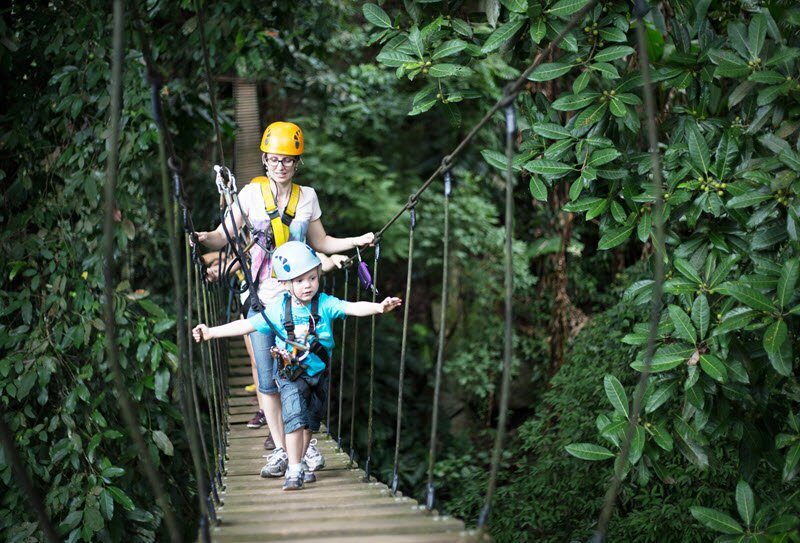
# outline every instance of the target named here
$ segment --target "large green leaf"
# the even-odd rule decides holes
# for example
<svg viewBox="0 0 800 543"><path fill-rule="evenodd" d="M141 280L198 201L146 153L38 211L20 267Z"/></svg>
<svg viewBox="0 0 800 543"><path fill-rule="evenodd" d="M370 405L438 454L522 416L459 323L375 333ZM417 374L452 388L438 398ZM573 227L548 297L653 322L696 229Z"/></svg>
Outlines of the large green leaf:
<svg viewBox="0 0 800 543"><path fill-rule="evenodd" d="M767 26L765 17L760 14L756 14L751 18L748 30L748 48L753 59L758 57L764 45Z"/></svg>
<svg viewBox="0 0 800 543"><path fill-rule="evenodd" d="M695 267L688 261L679 257L674 260L674 265L677 271L682 275L696 284L700 285L703 281L699 273Z"/></svg>
<svg viewBox="0 0 800 543"><path fill-rule="evenodd" d="M690 159L695 166L702 172L706 174L709 172L711 166L708 145L697 127L692 121L686 125L686 136Z"/></svg>
<svg viewBox="0 0 800 543"><path fill-rule="evenodd" d="M169 438L164 432L160 430L153 431L153 441L162 452L167 455L172 457L174 449L172 443Z"/></svg>
<svg viewBox="0 0 800 543"><path fill-rule="evenodd" d="M782 474L783 480L787 482L793 479L797 471L797 467L800 462L800 442L796 442L787 452ZM796 516L795 518L795 526L796 524Z"/></svg>
<svg viewBox="0 0 800 543"><path fill-rule="evenodd" d="M612 458L616 455L606 448L601 446L589 443L576 443L565 446L565 448L568 453L576 457L584 460L597 461Z"/></svg>
<svg viewBox="0 0 800 543"><path fill-rule="evenodd" d="M430 67L428 72L428 76L434 78L442 78L453 77L459 74L463 67L457 64L445 63L438 63L440 64L435 64Z"/></svg>
<svg viewBox="0 0 800 543"><path fill-rule="evenodd" d="M383 51L377 55L376 60L385 65L391 67L399 67L403 66L407 63L411 63L418 62L418 60L408 54L395 50L391 50L387 51Z"/></svg>
<svg viewBox="0 0 800 543"><path fill-rule="evenodd" d="M784 263L780 278L778 282L777 291L778 296L777 300L779 305L782 309L788 306L795 294L795 288L800 270L800 259L794 258Z"/></svg>
<svg viewBox="0 0 800 543"><path fill-rule="evenodd" d="M555 175L564 174L573 170L572 166L556 161L541 159L532 161L525 164L524 168L530 172L545 175Z"/></svg>
<svg viewBox="0 0 800 543"><path fill-rule="evenodd" d="M715 356L709 353L700 355L700 365L703 371L713 379L718 382L723 383L727 381L727 369L723 362Z"/></svg>
<svg viewBox="0 0 800 543"><path fill-rule="evenodd" d="M560 111L573 111L581 109L595 102L600 93L594 92L583 92L579 94L567 94L560 97L551 104L554 109Z"/></svg>
<svg viewBox="0 0 800 543"><path fill-rule="evenodd" d="M517 18L507 22L495 30L489 37L481 48L481 52L485 54L489 53L499 48L511 39L522 27L525 23L525 19L521 18Z"/></svg>
<svg viewBox="0 0 800 543"><path fill-rule="evenodd" d="M657 373L670 370L688 361L689 358L695 351L694 347L690 347L682 344L669 344L663 346L657 350L652 360L650 368L650 373ZM645 366L644 361L636 361L630 366L638 371L643 371Z"/></svg>
<svg viewBox="0 0 800 543"><path fill-rule="evenodd" d="M740 534L744 532L740 524L734 519L728 515L713 509L698 506L689 507L692 516L705 526L715 531L727 534Z"/></svg>
<svg viewBox="0 0 800 543"><path fill-rule="evenodd" d="M568 139L572 137L569 131L561 125L553 123L543 123L537 123L532 126L533 131L537 134L548 139L557 140Z"/></svg>
<svg viewBox="0 0 800 543"><path fill-rule="evenodd" d="M645 405L645 413L652 413L672 397L678 385L677 381L672 381L665 386L657 388L648 396Z"/></svg>
<svg viewBox="0 0 800 543"><path fill-rule="evenodd" d="M654 440L658 446L667 451L672 451L673 447L673 438L661 424L652 424L647 428L653 437Z"/></svg>
<svg viewBox="0 0 800 543"><path fill-rule="evenodd" d="M773 198L771 194L752 191L733 197L725 204L728 209L741 209L754 206Z"/></svg>
<svg viewBox="0 0 800 543"><path fill-rule="evenodd" d="M392 23L388 14L380 7L374 4L369 3L362 5L362 12L367 20L374 25L383 28L392 28Z"/></svg>
<svg viewBox="0 0 800 543"><path fill-rule="evenodd" d="M547 190L546 186L542 180L538 177L532 174L529 185L531 193L535 199L543 202L547 201Z"/></svg>
<svg viewBox="0 0 800 543"><path fill-rule="evenodd" d="M607 148L605 149L599 149L593 152L585 165L595 168L610 162L622 155L616 148Z"/></svg>
<svg viewBox="0 0 800 543"><path fill-rule="evenodd" d="M636 51L632 47L623 45L618 45L616 46L611 46L601 50L594 55L594 61L599 62L609 62L632 54Z"/></svg>
<svg viewBox="0 0 800 543"><path fill-rule="evenodd" d="M692 309L691 318L698 332L700 339L704 339L709 330L710 322L710 307L707 299L704 294L700 294L695 300L692 305Z"/></svg>
<svg viewBox="0 0 800 543"><path fill-rule="evenodd" d="M604 378L604 388L607 396L614 409L621 414L627 419L629 418L629 409L628 398L622 385L616 377L608 373Z"/></svg>
<svg viewBox="0 0 800 543"><path fill-rule="evenodd" d="M777 353L787 339L788 337L788 328L785 321L782 319L778 319L766 328L763 338L763 348L769 353Z"/></svg>
<svg viewBox="0 0 800 543"><path fill-rule="evenodd" d="M604 115L608 107L608 103L600 103L586 108L577 118L575 122L575 128L585 128L597 123Z"/></svg>
<svg viewBox="0 0 800 543"><path fill-rule="evenodd" d="M572 69L573 65L565 63L543 63L534 70L528 78L532 81L540 82L547 81L560 77L567 73Z"/></svg>
<svg viewBox="0 0 800 543"><path fill-rule="evenodd" d="M458 39L450 40L443 43L435 50L431 57L432 60L436 60L457 54L462 51L467 47L467 43Z"/></svg>
<svg viewBox="0 0 800 543"><path fill-rule="evenodd" d="M683 309L678 306L673 304L674 305L669 305L668 310L670 317L675 329L675 336L695 344L697 343L697 334L692 323L690 318Z"/></svg>
<svg viewBox="0 0 800 543"><path fill-rule="evenodd" d="M771 300L752 287L739 283L733 283L724 287L724 292L753 309L770 312L776 312L777 309Z"/></svg>
<svg viewBox="0 0 800 543"><path fill-rule="evenodd" d="M590 0L559 0L545 12L554 16L562 18L568 18L582 9Z"/></svg>
<svg viewBox="0 0 800 543"><path fill-rule="evenodd" d="M744 481L738 481L736 489L736 502L738 511L740 516L747 526L749 527L752 523L755 511L755 501L753 492L749 485Z"/></svg>
<svg viewBox="0 0 800 543"><path fill-rule="evenodd" d="M618 246L628 239L633 231L635 224L631 224L629 225L623 225L609 230L600 238L598 245L598 250L606 250Z"/></svg>

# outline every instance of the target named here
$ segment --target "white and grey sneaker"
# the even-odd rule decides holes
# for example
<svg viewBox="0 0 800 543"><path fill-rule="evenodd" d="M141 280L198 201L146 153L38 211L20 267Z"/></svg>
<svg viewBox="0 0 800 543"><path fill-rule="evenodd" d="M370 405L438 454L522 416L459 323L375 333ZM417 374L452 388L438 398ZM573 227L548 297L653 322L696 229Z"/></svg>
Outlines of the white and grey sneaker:
<svg viewBox="0 0 800 543"><path fill-rule="evenodd" d="M288 455L282 448L278 447L267 457L267 461L260 473L261 477L281 477L285 474L288 464Z"/></svg>
<svg viewBox="0 0 800 543"><path fill-rule="evenodd" d="M301 468L303 475L303 483L312 483L317 481L316 475L309 468L305 461L301 461Z"/></svg>
<svg viewBox="0 0 800 543"><path fill-rule="evenodd" d="M312 439L306 452L302 460L308 467L308 471L313 472L322 469L325 465L325 458L319 451L317 448L317 439Z"/></svg>

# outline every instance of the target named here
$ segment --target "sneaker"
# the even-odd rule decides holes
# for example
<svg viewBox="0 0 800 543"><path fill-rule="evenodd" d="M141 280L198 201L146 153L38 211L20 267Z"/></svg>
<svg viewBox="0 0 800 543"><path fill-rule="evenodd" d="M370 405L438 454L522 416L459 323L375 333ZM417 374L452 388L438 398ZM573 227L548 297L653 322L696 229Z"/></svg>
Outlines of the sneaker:
<svg viewBox="0 0 800 543"><path fill-rule="evenodd" d="M304 473L301 471L298 476L290 477L288 476L286 477L282 487L284 491L288 491L299 490L303 489L304 481Z"/></svg>
<svg viewBox="0 0 800 543"><path fill-rule="evenodd" d="M263 427L267 422L263 410L258 410L252 419L247 423L247 427L253 429L257 429Z"/></svg>
<svg viewBox="0 0 800 543"><path fill-rule="evenodd" d="M251 384L244 387L244 390L249 393L254 393L256 390L256 384L254 383Z"/></svg>
<svg viewBox="0 0 800 543"><path fill-rule="evenodd" d="M276 445L272 436L269 434L266 438L264 442L264 448L267 450L272 450L276 448Z"/></svg>
<svg viewBox="0 0 800 543"><path fill-rule="evenodd" d="M308 449L302 460L308 467L308 470L312 472L322 469L325 465L325 458L319 451L317 448L317 439L311 439Z"/></svg>
<svg viewBox="0 0 800 543"><path fill-rule="evenodd" d="M266 464L262 468L260 473L261 477L280 477L285 474L288 464L288 454L281 448L276 448L273 453L268 456Z"/></svg>
<svg viewBox="0 0 800 543"><path fill-rule="evenodd" d="M313 483L317 481L316 475L309 468L305 461L301 461L301 467L303 475L303 479L304 483Z"/></svg>

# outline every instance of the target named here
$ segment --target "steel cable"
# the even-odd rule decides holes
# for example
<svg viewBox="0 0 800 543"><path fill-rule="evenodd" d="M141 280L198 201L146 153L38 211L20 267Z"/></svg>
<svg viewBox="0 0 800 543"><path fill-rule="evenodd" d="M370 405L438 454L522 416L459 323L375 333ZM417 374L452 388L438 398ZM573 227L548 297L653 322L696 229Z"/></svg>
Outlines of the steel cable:
<svg viewBox="0 0 800 543"><path fill-rule="evenodd" d="M370 351L369 393L368 419L367 438L367 455L365 465L365 480L369 481L370 475L372 446L373 438L374 385L375 347L375 335L376 315L371 315ZM377 281L378 263L380 252L380 247L376 244L374 255L372 281L372 304L376 303L377 291Z"/></svg>
<svg viewBox="0 0 800 543"><path fill-rule="evenodd" d="M115 244L115 230L114 223L115 199L118 171L118 159L120 135L120 119L122 96L122 72L124 59L123 42L124 10L122 0L115 0L113 6L113 51L110 96L111 100L106 178L105 187L105 213L103 242L104 250L104 314L107 358L111 369L120 411L136 448L143 472L163 513L166 526L173 543L181 541L180 530L167 498L166 493L151 459L137 420L135 408L129 396L118 357L118 346L116 328L114 260Z"/></svg>
<svg viewBox="0 0 800 543"><path fill-rule="evenodd" d="M344 381L346 361L345 355L346 349L346 334L347 318L342 321L342 330L341 334L342 340L342 344L340 358L340 375L338 395L337 437L338 450L342 451L342 423L343 397ZM344 268L344 274L345 272L343 299L346 303L348 300L349 268Z"/></svg>
<svg viewBox="0 0 800 543"><path fill-rule="evenodd" d="M449 204L452 187L452 177L451 172L448 168L444 173L444 200L443 204L444 220L442 263L442 288L441 292L439 328L434 390L428 462L426 493L426 500L425 505L428 510L432 510L435 502L435 491L433 481L433 473L436 455L436 442L438 430L438 417L442 367L444 356L444 345L446 338L446 313L448 293L449 267Z"/></svg>
<svg viewBox="0 0 800 543"><path fill-rule="evenodd" d="M607 491L599 517L597 528L592 539L592 543L602 543L605 539L611 514L622 482L622 472L628 463L631 444L642 407L644 394L647 386L658 333L658 323L662 308L662 300L664 276L664 261L661 252L665 246L663 190L655 110L655 101L653 93L646 39L644 17L650 9L645 0L635 0L634 11L637 21L636 29L639 52L639 61L643 82L644 107L647 125L647 133L653 180L654 194L654 204L653 219L655 234L654 269L654 285L649 328L644 360L644 366L633 395L633 405L618 459L615 465L611 483Z"/></svg>

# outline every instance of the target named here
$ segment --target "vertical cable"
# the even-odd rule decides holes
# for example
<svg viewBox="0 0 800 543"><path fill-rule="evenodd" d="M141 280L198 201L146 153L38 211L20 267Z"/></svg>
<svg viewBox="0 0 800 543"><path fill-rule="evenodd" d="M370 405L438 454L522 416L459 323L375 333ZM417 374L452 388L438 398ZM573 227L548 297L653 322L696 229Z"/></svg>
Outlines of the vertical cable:
<svg viewBox="0 0 800 543"><path fill-rule="evenodd" d="M396 435L393 466L393 474L391 484L391 488L392 494L396 494L399 486L399 454L401 438L402 418L404 378L407 347L407 337L412 276L413 260L414 234L416 223L416 202L414 202L414 206L410 207L410 220L407 265L407 276L404 302L404 310L398 382L397 413L396 418Z"/></svg>
<svg viewBox="0 0 800 543"><path fill-rule="evenodd" d="M333 375L333 364L334 358L332 355L327 369L328 387L326 413L326 432L329 438L331 438L331 391ZM333 274L331 283L332 283L330 295L335 297L336 289L336 276ZM331 335L334 336L333 323L331 325Z"/></svg>
<svg viewBox="0 0 800 543"><path fill-rule="evenodd" d="M438 422L439 400L441 384L441 376L444 354L444 347L446 331L446 311L448 292L449 262L449 204L452 187L452 177L449 165L444 172L444 200L443 204L444 214L442 281L438 343L431 427L428 460L428 466L426 492L426 501L425 505L428 510L432 510L435 502L435 491L433 481L433 472L436 455L436 442L438 430Z"/></svg>
<svg viewBox="0 0 800 543"><path fill-rule="evenodd" d="M354 325L353 346L353 372L352 381L351 404L350 437L350 460L349 464L351 468L355 460L355 419L357 387L358 344L358 337L359 321L357 318ZM358 274L355 274L356 298L356 302L360 301L360 296L359 279Z"/></svg>
<svg viewBox="0 0 800 543"><path fill-rule="evenodd" d="M373 412L374 408L373 401L374 397L375 335L376 315L371 315L370 355L369 392L368 422L367 455L365 466L365 481L369 481L370 477L371 458L373 437ZM380 254L380 245L376 242L374 254L372 280L372 304L376 303L377 291L377 282L378 262Z"/></svg>
<svg viewBox="0 0 800 543"><path fill-rule="evenodd" d="M346 361L345 356L346 348L346 333L347 319L345 318L342 323L342 344L340 358L340 375L338 395L337 436L338 451L342 451L342 424L343 394L345 371ZM343 300L348 302L349 268L345 268L344 271L345 274Z"/></svg>
<svg viewBox="0 0 800 543"><path fill-rule="evenodd" d="M482 535L483 530L489 518L503 446L507 417L513 344L512 327L513 305L513 198L514 176L513 170L514 138L516 131L516 115L514 107L514 97L510 95L506 110L506 159L507 165L505 175L505 256L504 261L505 285L504 338L504 353L500 403L495 440L492 456L489 480L484 505L480 513L478 524L479 535Z"/></svg>
<svg viewBox="0 0 800 543"><path fill-rule="evenodd" d="M650 9L645 0L636 0L634 4L634 13L637 19L637 37L639 49L639 62L643 83L642 91L644 96L648 140L652 171L655 203L653 214L655 234L654 269L654 284L648 336L643 369L634 392L631 413L618 459L615 463L612 481L606 494L599 518L597 528L592 539L592 543L602 543L605 539L611 514L621 485L622 477L620 472L628 462L631 444L642 406L644 393L646 389L658 334L658 323L662 308L662 297L664 277L664 255L660 253L664 247L665 240L664 223L664 203L662 195L662 180L657 130L655 116L655 101L653 93L646 39L644 17Z"/></svg>
<svg viewBox="0 0 800 543"><path fill-rule="evenodd" d="M114 262L115 244L115 232L114 221L115 199L118 171L118 158L120 135L120 118L122 98L122 71L125 53L123 47L124 8L122 0L115 0L113 6L113 53L110 95L111 103L106 180L105 186L104 249L104 266L105 326L107 358L112 371L116 394L121 413L139 455L139 459L146 478L164 515L165 524L173 542L177 543L181 540L180 531L160 478L152 462L135 414L135 408L129 396L118 357L118 348L116 324ZM169 213L169 194L162 138L161 142L162 176L165 204L165 212Z"/></svg>

